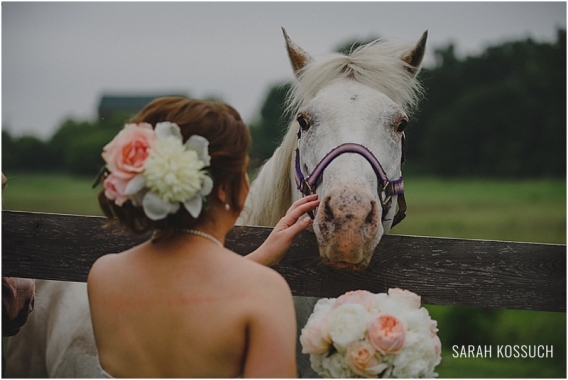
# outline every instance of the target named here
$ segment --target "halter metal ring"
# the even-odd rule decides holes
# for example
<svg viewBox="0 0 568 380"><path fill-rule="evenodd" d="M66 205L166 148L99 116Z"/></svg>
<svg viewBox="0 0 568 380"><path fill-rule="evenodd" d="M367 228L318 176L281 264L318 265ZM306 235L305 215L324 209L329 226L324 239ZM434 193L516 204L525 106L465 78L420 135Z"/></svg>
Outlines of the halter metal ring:
<svg viewBox="0 0 568 380"><path fill-rule="evenodd" d="M307 176L302 184L302 188L301 190L305 197L307 195L314 194L316 189L311 187L309 182L310 176Z"/></svg>
<svg viewBox="0 0 568 380"><path fill-rule="evenodd" d="M301 185L301 189L300 189L304 197L315 193L315 187L314 189L310 186L309 181L309 176L307 176ZM312 220L316 219L315 218L315 213L311 210L307 212L307 213Z"/></svg>

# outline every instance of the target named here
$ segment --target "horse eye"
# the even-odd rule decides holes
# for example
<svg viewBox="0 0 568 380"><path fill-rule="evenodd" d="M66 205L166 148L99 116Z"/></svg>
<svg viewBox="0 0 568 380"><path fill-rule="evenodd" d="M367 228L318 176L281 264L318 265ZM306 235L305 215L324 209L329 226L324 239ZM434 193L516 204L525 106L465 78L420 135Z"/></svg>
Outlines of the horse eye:
<svg viewBox="0 0 568 380"><path fill-rule="evenodd" d="M400 133L402 133L405 129L408 123L408 120L404 119L401 119L398 124L396 128L396 131Z"/></svg>
<svg viewBox="0 0 568 380"><path fill-rule="evenodd" d="M297 120L302 130L306 130L309 129L310 125L308 120L306 119L304 115L300 114L297 115Z"/></svg>

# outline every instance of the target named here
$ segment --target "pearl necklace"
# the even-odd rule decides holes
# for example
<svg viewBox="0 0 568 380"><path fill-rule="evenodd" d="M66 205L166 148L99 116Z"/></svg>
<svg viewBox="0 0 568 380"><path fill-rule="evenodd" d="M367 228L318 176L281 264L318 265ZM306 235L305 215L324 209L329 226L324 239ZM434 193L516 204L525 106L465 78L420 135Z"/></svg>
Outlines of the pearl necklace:
<svg viewBox="0 0 568 380"><path fill-rule="evenodd" d="M200 236L210 240L215 243L220 247L223 248L224 246L220 241L211 235L198 230L190 229L184 229L180 231L188 234L192 234Z"/></svg>

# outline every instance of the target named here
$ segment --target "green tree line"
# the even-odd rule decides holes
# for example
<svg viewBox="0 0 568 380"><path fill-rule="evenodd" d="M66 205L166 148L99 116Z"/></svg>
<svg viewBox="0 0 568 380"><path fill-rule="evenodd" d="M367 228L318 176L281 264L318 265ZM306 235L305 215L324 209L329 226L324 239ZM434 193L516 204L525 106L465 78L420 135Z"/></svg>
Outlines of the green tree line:
<svg viewBox="0 0 568 380"><path fill-rule="evenodd" d="M489 47L480 55L461 58L456 57L454 45L435 50L435 63L430 67L425 67L420 74L425 91L420 107L412 116L411 124L407 129L407 163L404 170L427 175L452 176L517 177L565 177L566 170L566 30L558 30L556 42L536 42L530 38ZM100 155L103 146L111 140L130 115L118 113L105 120L89 121L66 120L46 142L33 136L13 137L3 127L2 136L2 171L60 171L81 175L95 175L103 163ZM253 164L258 166L269 157L280 142L291 116L286 114L284 102L290 83L281 83L270 87L259 116L250 126L253 142L251 155ZM336 50L344 53L358 45L351 42L343 45Z"/></svg>
<svg viewBox="0 0 568 380"><path fill-rule="evenodd" d="M126 121L132 116L125 113L118 113L107 119L94 121L77 121L70 119L66 120L46 142L34 136L24 136L17 138L12 137L6 130L2 130L2 169L6 174L11 171L56 172L64 172L77 175L96 175L104 163L101 156L102 149L118 132Z"/></svg>
<svg viewBox="0 0 568 380"><path fill-rule="evenodd" d="M526 177L544 176L560 177L566 174L566 30L558 30L556 43L537 43L530 39L506 43L486 49L482 55L461 60L456 58L453 45L436 51L436 66L423 72L423 83L427 93L413 127L408 128L408 160L425 172L441 175L455 175Z"/></svg>

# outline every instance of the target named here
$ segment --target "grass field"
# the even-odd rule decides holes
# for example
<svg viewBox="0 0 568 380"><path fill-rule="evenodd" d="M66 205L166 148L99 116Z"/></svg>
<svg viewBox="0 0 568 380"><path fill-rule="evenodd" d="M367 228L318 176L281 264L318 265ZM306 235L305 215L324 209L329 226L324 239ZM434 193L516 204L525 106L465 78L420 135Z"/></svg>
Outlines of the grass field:
<svg viewBox="0 0 568 380"><path fill-rule="evenodd" d="M562 180L517 181L467 180L448 180L424 178L405 179L406 198L408 206L407 218L391 232L395 234L535 242L566 244L566 182ZM2 196L3 210L14 210L92 215L102 215L96 201L96 194L101 189L91 189L92 179L80 178L62 175L36 174L8 174L8 184Z"/></svg>
<svg viewBox="0 0 568 380"><path fill-rule="evenodd" d="M566 244L566 182L562 180L520 181L466 180L451 180L415 178L405 179L405 190L408 207L407 218L391 233L428 236L533 242Z"/></svg>
<svg viewBox="0 0 568 380"><path fill-rule="evenodd" d="M40 174L24 174L18 173L14 174L4 173L7 178L7 184L2 194L2 210L13 210L71 214L84 215L102 215L95 197L100 189L92 189L91 185L94 179L80 178L64 175Z"/></svg>
<svg viewBox="0 0 568 380"><path fill-rule="evenodd" d="M405 179L406 198L408 205L407 218L391 232L397 234L566 244L566 180L511 181L477 180L448 180L418 177ZM426 305L434 319L438 320L444 350L442 363L437 369L441 377L462 378L566 378L566 314L524 311L443 307ZM14 210L91 215L101 215L96 202L96 190L91 189L91 180L59 175L4 173L8 178L8 185L2 195L3 210ZM539 359L453 358L450 340L461 333L479 331L478 344L531 345L552 345L554 349L554 358Z"/></svg>

